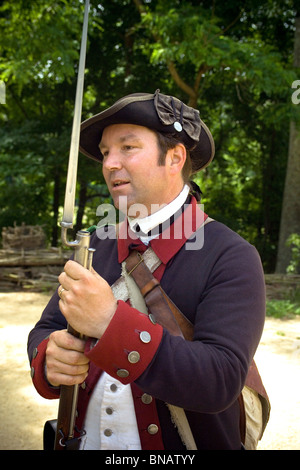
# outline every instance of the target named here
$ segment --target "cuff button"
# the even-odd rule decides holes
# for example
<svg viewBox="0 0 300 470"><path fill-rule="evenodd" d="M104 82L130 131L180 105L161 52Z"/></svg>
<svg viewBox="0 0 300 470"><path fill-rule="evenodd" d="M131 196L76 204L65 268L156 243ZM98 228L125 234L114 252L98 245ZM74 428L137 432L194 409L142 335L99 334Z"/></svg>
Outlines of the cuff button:
<svg viewBox="0 0 300 470"><path fill-rule="evenodd" d="M142 331L140 334L140 338L143 343L149 343L151 341L151 337L150 333L146 331Z"/></svg>
<svg viewBox="0 0 300 470"><path fill-rule="evenodd" d="M156 321L154 315L150 313L148 316L150 321L151 321L151 323L155 325L156 323Z"/></svg>
<svg viewBox="0 0 300 470"><path fill-rule="evenodd" d="M125 369L119 369L117 372L117 376L121 378L125 378L129 376L129 371Z"/></svg>
<svg viewBox="0 0 300 470"><path fill-rule="evenodd" d="M131 351L128 355L128 361L132 364L134 364L140 361L140 356L139 352L135 351Z"/></svg>
<svg viewBox="0 0 300 470"><path fill-rule="evenodd" d="M152 396L146 393L144 393L141 397L141 399L142 403L143 403L147 405L151 403L152 403L153 399Z"/></svg>
<svg viewBox="0 0 300 470"><path fill-rule="evenodd" d="M37 357L38 351L38 350L36 347L33 351L32 357L33 359Z"/></svg>
<svg viewBox="0 0 300 470"><path fill-rule="evenodd" d="M154 435L158 433L159 429L157 425L155 424L150 424L147 429L147 430L150 435Z"/></svg>

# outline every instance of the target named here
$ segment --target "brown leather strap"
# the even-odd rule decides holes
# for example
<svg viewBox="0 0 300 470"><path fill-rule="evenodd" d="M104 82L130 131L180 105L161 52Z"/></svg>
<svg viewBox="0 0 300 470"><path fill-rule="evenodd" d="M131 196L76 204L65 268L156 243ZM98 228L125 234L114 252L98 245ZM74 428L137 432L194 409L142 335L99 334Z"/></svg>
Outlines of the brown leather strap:
<svg viewBox="0 0 300 470"><path fill-rule="evenodd" d="M264 432L266 426L269 420L271 407L269 398L264 386L260 375L254 360L252 360L248 373L246 378L245 385L249 387L257 392L262 405L263 421L263 427L262 432Z"/></svg>
<svg viewBox="0 0 300 470"><path fill-rule="evenodd" d="M170 310L174 316L182 332L185 339L191 341L193 340L194 332L194 327L192 323L188 320L167 295L160 286L160 289L164 298L166 301Z"/></svg>
<svg viewBox="0 0 300 470"><path fill-rule="evenodd" d="M183 314L176 306L163 290L160 285L159 281L154 277L143 261L142 254L136 251L132 251L126 261L126 271L131 274L144 297L147 306L156 321L168 330L172 335L181 336L188 340L193 341L194 326ZM268 420L269 406L269 400L254 360L252 360L248 373L245 384L259 393L262 403L265 420ZM238 398L240 409L240 430L242 443L245 443L246 420L244 404L242 394Z"/></svg>
<svg viewBox="0 0 300 470"><path fill-rule="evenodd" d="M128 273L130 273L140 290L143 294L145 302L151 313L159 324L169 330L172 335L179 336L183 336L182 332L176 320L168 306L168 304L161 290L159 281L155 279L151 272L143 261L142 254L136 251L132 251L126 261L126 269Z"/></svg>
<svg viewBox="0 0 300 470"><path fill-rule="evenodd" d="M154 288L160 284L158 280L154 278L148 282L141 290L143 297L147 297L145 296Z"/></svg>
<svg viewBox="0 0 300 470"><path fill-rule="evenodd" d="M248 373L245 384L246 385L256 391L263 397L267 399L268 397L267 393L263 384L258 370L254 360L252 360Z"/></svg>
<svg viewBox="0 0 300 470"><path fill-rule="evenodd" d="M142 254L136 251L132 251L126 261L126 271L131 274L139 288L150 311L154 316L157 322L174 334L178 336L182 336L186 339L191 341L193 337L194 328L192 323L183 315L172 301L162 289L159 282L154 276L143 261Z"/></svg>

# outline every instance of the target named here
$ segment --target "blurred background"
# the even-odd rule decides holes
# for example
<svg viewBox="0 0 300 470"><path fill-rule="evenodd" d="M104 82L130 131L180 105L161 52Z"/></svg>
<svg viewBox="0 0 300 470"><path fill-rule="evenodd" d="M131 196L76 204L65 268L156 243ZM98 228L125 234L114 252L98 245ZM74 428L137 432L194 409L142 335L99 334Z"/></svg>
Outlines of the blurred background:
<svg viewBox="0 0 300 470"><path fill-rule="evenodd" d="M227 224L256 246L260 252L266 272L285 272L292 260L292 248L299 244L300 224L300 147L299 143L300 79L300 17L299 1L285 0L207 1L157 0L91 0L82 120L99 112L123 95L140 91L153 93L158 87L164 94L172 94L200 110L202 119L211 128L216 144L215 162L195 178L203 192L203 202L209 215ZM49 246L56 246L59 242L59 222L63 202L76 84L84 6L84 0L32 0L0 1L0 79L6 90L5 104L0 104L0 228L24 224L43 226ZM78 176L76 228L96 223L96 207L110 200L98 165L81 155Z"/></svg>

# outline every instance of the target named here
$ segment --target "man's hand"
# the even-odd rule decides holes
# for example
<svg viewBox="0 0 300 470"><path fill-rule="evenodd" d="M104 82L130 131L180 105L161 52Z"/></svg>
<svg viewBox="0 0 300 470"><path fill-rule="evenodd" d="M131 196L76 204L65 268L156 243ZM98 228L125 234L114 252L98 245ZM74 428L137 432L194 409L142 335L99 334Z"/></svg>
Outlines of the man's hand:
<svg viewBox="0 0 300 470"><path fill-rule="evenodd" d="M46 363L47 379L50 384L54 386L65 385L73 385L82 383L87 376L89 367L89 359L84 355L85 341L75 337L65 330L59 330L52 333L49 338L46 351Z"/></svg>
<svg viewBox="0 0 300 470"><path fill-rule="evenodd" d="M88 337L101 338L114 314L117 307L117 301L108 283L99 275L94 270L90 271L84 268L78 263L74 261L68 261L58 279L63 289L60 295L59 307L66 320L75 330Z"/></svg>

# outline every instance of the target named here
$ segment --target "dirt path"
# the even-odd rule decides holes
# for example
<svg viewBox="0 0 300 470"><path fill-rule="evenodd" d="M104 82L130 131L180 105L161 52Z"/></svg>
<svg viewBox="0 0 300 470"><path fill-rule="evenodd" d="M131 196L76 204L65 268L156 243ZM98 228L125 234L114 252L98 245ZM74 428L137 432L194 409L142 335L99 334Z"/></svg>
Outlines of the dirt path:
<svg viewBox="0 0 300 470"><path fill-rule="evenodd" d="M17 293L0 293L0 384L1 388L0 403L1 422L0 427L0 450L42 450L42 431L45 420L55 418L57 414L58 401L48 401L39 396L32 385L26 351L27 337L29 332L39 318L42 311L48 300L49 296L41 294L15 292ZM262 340L256 355L256 360L272 403L271 419L259 447L261 449L300 450L300 319L280 321L282 320L267 319L265 329Z"/></svg>

